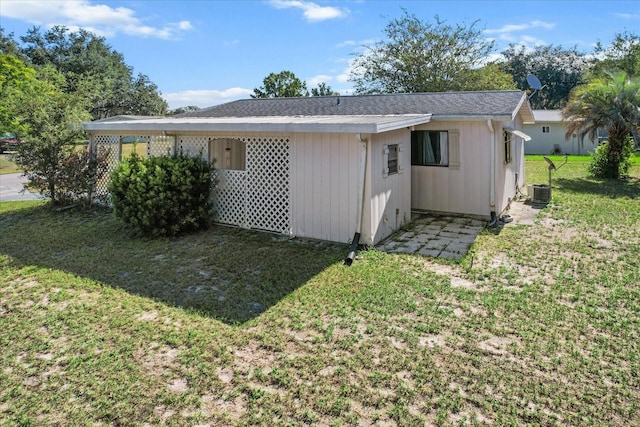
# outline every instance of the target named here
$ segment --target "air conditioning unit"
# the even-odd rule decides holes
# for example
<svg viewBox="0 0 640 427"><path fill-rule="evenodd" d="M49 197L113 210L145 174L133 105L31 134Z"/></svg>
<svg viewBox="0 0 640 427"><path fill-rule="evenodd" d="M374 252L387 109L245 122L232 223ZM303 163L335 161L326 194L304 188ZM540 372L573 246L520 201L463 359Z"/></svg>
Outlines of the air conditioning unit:
<svg viewBox="0 0 640 427"><path fill-rule="evenodd" d="M528 195L531 199L533 203L543 203L545 204L550 202L551 198L551 188L549 185L537 184L528 185L527 190Z"/></svg>

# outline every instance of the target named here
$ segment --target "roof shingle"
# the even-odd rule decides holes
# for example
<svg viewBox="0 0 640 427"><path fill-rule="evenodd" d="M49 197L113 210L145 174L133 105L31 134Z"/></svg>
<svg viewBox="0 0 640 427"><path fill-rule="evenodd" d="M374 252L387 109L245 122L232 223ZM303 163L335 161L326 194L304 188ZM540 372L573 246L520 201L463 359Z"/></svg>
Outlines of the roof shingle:
<svg viewBox="0 0 640 427"><path fill-rule="evenodd" d="M488 116L510 116L518 109L523 101L524 91L502 91L452 92L372 95L315 97L251 99L239 100L183 114L177 117L198 117L202 118L225 117L307 116L362 115L431 114L435 117L444 116Z"/></svg>

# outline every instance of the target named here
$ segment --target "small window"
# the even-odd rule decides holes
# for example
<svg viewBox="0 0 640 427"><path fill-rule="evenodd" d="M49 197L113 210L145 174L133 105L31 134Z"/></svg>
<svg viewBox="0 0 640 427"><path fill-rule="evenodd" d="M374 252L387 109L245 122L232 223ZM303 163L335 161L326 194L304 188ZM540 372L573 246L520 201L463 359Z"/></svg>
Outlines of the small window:
<svg viewBox="0 0 640 427"><path fill-rule="evenodd" d="M246 170L246 143L240 139L232 138L220 138L218 139L211 139L209 142L209 161L213 163L215 168L230 170Z"/></svg>
<svg viewBox="0 0 640 427"><path fill-rule="evenodd" d="M387 164L387 174L394 174L398 173L398 144L388 145Z"/></svg>
<svg viewBox="0 0 640 427"><path fill-rule="evenodd" d="M412 165L421 166L449 166L449 140L447 131L413 131L411 134L411 153Z"/></svg>
<svg viewBox="0 0 640 427"><path fill-rule="evenodd" d="M544 133L548 133L550 132L549 127L550 126L542 126L542 132Z"/></svg>
<svg viewBox="0 0 640 427"><path fill-rule="evenodd" d="M504 163L507 164L511 162L512 161L511 148L512 144L512 140L511 133L506 131L504 131L504 156L505 154L504 160L505 158Z"/></svg>

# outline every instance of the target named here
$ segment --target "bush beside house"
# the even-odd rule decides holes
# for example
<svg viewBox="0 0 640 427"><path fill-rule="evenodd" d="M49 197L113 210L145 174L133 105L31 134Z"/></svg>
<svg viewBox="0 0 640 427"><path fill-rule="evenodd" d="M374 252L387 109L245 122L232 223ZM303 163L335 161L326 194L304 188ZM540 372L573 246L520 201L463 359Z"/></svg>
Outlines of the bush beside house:
<svg viewBox="0 0 640 427"><path fill-rule="evenodd" d="M156 237L165 236L174 236L184 232L193 231L208 227L211 221L213 208L210 199L213 183L213 166L200 158L187 157L182 154L143 159L134 152L130 157L122 162L112 173L108 190L111 195L111 200L115 214L139 234Z"/></svg>

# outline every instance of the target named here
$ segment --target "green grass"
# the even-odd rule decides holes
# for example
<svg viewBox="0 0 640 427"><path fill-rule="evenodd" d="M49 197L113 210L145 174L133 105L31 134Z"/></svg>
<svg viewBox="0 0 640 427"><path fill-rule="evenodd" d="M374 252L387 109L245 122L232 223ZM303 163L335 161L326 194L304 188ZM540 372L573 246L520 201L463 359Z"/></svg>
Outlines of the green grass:
<svg viewBox="0 0 640 427"><path fill-rule="evenodd" d="M11 161L10 155L4 154L0 154L0 175L4 174L17 173L22 171L15 163Z"/></svg>
<svg viewBox="0 0 640 427"><path fill-rule="evenodd" d="M640 167L634 166L631 179L621 182L595 181L586 176L586 163L571 161L553 174L553 202L539 213L534 225L505 227L498 233L482 232L468 256L458 264L408 255L392 255L374 251L362 252L350 268L342 265L347 246L284 239L278 236L223 227L171 240L132 239L108 211L54 213L41 202L0 203L0 415L1 425L520 425L640 425L640 214ZM547 182L547 167L543 159L527 158L527 182Z"/></svg>

